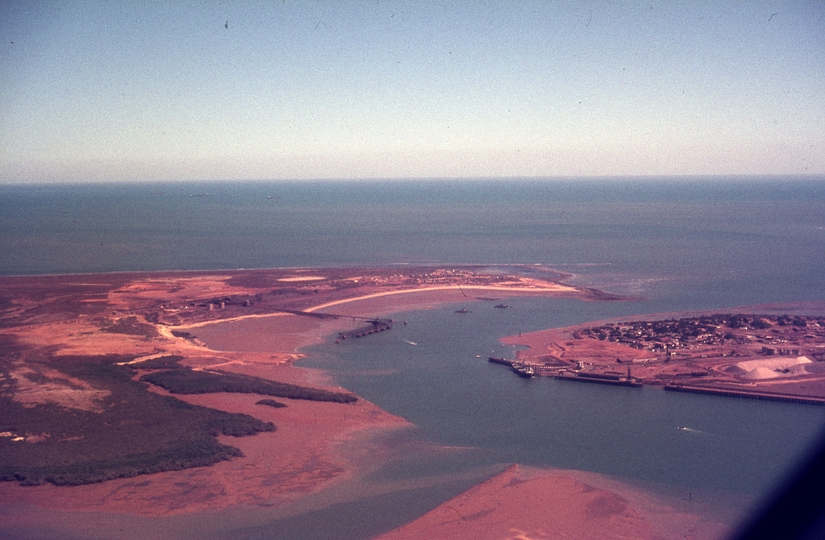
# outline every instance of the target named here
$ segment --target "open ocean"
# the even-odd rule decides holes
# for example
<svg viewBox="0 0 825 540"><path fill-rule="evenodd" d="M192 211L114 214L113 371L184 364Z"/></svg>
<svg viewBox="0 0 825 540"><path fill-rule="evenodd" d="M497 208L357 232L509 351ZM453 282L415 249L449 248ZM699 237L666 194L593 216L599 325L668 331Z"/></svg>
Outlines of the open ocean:
<svg viewBox="0 0 825 540"><path fill-rule="evenodd" d="M452 307L403 314L410 324L342 348L326 345L313 348L306 364L330 370L338 382L388 411L408 418L419 427L401 447L421 443L479 449L458 459L410 454L377 473L371 482L407 481L514 462L600 472L683 499L687 492L706 501L739 501L715 510L721 520L734 520L781 478L825 426L825 411L818 407L690 395L566 383L542 379L526 381L475 357L491 353L514 355L497 344L502 335L611 317L693 310L728 310L740 306L825 300L825 177L768 178L674 178L555 180L239 182L103 185L0 185L0 271L1 275L243 268L434 264L542 265L570 274L569 283L641 298L624 304L536 298L507 300L513 309L495 310L485 303L473 303L471 316L457 320ZM468 486L445 481L432 488L358 500L304 516L259 523L254 527L220 532L226 536L298 538L328 530L341 538L362 538L398 525ZM362 515L376 516L368 527Z"/></svg>
<svg viewBox="0 0 825 540"><path fill-rule="evenodd" d="M0 193L0 275L134 271L437 263L544 264L577 275L574 283L592 285L615 292L655 298L678 309L712 308L755 303L825 299L825 177L795 178L746 178L555 180L438 180L277 182L241 182L54 185L2 185Z"/></svg>
<svg viewBox="0 0 825 540"><path fill-rule="evenodd" d="M0 185L0 275L20 274L436 263L545 264L578 274L621 292L657 295L674 286L725 291L721 303L823 298L825 294L825 178L669 178L582 180L476 180L265 182L227 182L162 184Z"/></svg>

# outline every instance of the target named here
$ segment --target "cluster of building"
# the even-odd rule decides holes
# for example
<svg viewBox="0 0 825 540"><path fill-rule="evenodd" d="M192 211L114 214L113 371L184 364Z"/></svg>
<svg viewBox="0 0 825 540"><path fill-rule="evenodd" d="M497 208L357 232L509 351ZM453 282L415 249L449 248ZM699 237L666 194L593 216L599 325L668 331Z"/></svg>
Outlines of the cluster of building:
<svg viewBox="0 0 825 540"><path fill-rule="evenodd" d="M454 269L434 269L426 271L382 276L373 276L369 278L377 285L404 285L412 283L419 285L454 285L458 284L467 285L493 285L513 281L517 279L512 276L500 275L478 274L470 270Z"/></svg>
<svg viewBox="0 0 825 540"><path fill-rule="evenodd" d="M611 324L579 330L578 334L583 337L624 344L634 348L673 355L677 350L694 348L700 346L729 346L762 344L760 353L767 355L792 355L801 353L800 343L812 339L825 338L825 317L786 316L767 316L716 314L700 317L651 321L642 321Z"/></svg>

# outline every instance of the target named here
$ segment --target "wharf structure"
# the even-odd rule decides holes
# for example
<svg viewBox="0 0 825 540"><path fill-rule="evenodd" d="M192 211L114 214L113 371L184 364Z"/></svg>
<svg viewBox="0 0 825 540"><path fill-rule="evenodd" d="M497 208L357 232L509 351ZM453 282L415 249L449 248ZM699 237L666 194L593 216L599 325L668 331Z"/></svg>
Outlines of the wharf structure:
<svg viewBox="0 0 825 540"><path fill-rule="evenodd" d="M727 386L721 386L689 385L671 382L662 387L666 391L690 393L716 396L811 405L825 406L825 398L821 397L769 392L756 390L748 388L735 388ZM555 375L551 375L544 370L530 370L530 374L522 373L522 369L534 367L519 362L498 357L490 356L487 361L509 367L521 377L548 376L558 380L627 387L640 388L645 385L642 381L631 376L629 369L627 376L612 374L589 373L563 370L557 371Z"/></svg>

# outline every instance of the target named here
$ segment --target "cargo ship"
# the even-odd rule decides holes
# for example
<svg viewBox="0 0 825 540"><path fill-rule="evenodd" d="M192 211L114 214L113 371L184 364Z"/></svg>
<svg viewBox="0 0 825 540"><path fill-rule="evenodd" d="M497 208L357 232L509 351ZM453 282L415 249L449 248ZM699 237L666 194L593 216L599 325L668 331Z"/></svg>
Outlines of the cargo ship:
<svg viewBox="0 0 825 540"><path fill-rule="evenodd" d="M501 357L491 356L488 359L489 362L507 366L512 368L513 361L505 359Z"/></svg>
<svg viewBox="0 0 825 540"><path fill-rule="evenodd" d="M536 374L535 369L529 365L495 356L490 356L488 359L489 362L498 364L510 367L518 376L525 378L533 378Z"/></svg>
<svg viewBox="0 0 825 540"><path fill-rule="evenodd" d="M644 385L630 378L611 375L591 374L586 373L568 374L561 373L553 377L556 379L599 384L639 388Z"/></svg>
<svg viewBox="0 0 825 540"><path fill-rule="evenodd" d="M536 374L533 367L525 364L517 363L513 363L511 367L520 377L527 378L533 378Z"/></svg>

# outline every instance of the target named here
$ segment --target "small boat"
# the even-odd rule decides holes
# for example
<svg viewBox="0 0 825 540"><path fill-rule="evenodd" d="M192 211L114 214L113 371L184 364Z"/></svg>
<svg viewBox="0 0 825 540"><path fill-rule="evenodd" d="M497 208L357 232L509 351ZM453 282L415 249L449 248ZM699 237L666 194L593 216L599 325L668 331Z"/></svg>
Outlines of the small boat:
<svg viewBox="0 0 825 540"><path fill-rule="evenodd" d="M470 313L470 311L465 308L461 308L463 309L457 310L456 309L455 313L462 314Z"/></svg>
<svg viewBox="0 0 825 540"><path fill-rule="evenodd" d="M503 303L502 303L494 306L494 308L504 309L509 307L507 304Z"/></svg>

